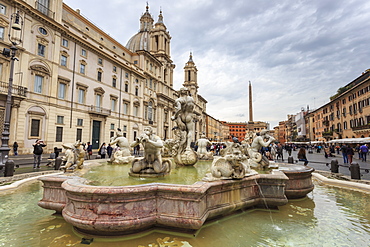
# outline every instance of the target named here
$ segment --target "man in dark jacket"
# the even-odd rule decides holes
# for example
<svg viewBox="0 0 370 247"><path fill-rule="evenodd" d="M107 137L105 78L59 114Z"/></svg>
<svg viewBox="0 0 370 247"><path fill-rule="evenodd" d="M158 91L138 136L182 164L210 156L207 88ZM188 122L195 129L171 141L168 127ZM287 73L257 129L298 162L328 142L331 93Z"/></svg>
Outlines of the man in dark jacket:
<svg viewBox="0 0 370 247"><path fill-rule="evenodd" d="M342 153L343 158L344 162L344 163L348 163L348 158L347 154L348 148L344 143L341 148L340 149L340 150Z"/></svg>
<svg viewBox="0 0 370 247"><path fill-rule="evenodd" d="M38 168L39 170L40 166L40 163L42 159L43 147L47 146L46 145L42 140L38 140L38 138L34 144L33 143L34 151L33 150L34 158L34 163L33 167L34 169ZM37 168L36 166L37 164Z"/></svg>

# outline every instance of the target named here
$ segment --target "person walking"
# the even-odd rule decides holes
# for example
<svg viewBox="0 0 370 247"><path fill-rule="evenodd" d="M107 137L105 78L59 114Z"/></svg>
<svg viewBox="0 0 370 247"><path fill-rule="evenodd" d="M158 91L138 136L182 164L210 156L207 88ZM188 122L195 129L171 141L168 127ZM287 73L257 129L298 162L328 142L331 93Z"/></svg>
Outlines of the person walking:
<svg viewBox="0 0 370 247"><path fill-rule="evenodd" d="M347 153L348 147L344 144L343 144L340 149L341 153L342 151L343 160L345 164L348 163L348 158Z"/></svg>
<svg viewBox="0 0 370 247"><path fill-rule="evenodd" d="M298 151L297 157L299 161L304 161L304 165L307 166L308 162L309 163L306 156L306 152L305 148L301 147L303 148L300 148L299 153Z"/></svg>
<svg viewBox="0 0 370 247"><path fill-rule="evenodd" d="M19 155L18 154L18 143L16 142L14 142L13 147L13 151L15 156Z"/></svg>
<svg viewBox="0 0 370 247"><path fill-rule="evenodd" d="M354 149L352 147L348 146L347 153L348 160L349 164L352 164L354 153Z"/></svg>
<svg viewBox="0 0 370 247"><path fill-rule="evenodd" d="M40 169L40 163L42 159L43 147L47 146L46 145L42 140L37 139L35 143L33 144L34 150L33 152L34 156L34 163L33 168L36 169Z"/></svg>
<svg viewBox="0 0 370 247"><path fill-rule="evenodd" d="M367 144L363 144L360 148L361 155L363 163L364 162L366 162L367 154L369 150L367 146Z"/></svg>

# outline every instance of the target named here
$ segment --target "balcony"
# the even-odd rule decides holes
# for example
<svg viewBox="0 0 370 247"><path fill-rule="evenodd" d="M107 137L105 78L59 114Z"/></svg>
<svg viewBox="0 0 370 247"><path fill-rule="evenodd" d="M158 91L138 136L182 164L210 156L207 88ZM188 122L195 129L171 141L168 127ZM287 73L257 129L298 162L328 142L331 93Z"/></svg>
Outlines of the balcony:
<svg viewBox="0 0 370 247"><path fill-rule="evenodd" d="M368 124L366 125L364 125L353 127L352 128L353 131L369 130L370 130L370 125Z"/></svg>
<svg viewBox="0 0 370 247"><path fill-rule="evenodd" d="M90 114L94 114L106 117L111 115L111 110L96 106L91 105L88 110Z"/></svg>
<svg viewBox="0 0 370 247"><path fill-rule="evenodd" d="M35 8L45 15L53 19L54 19L54 17L55 13L51 11L48 7L48 6L43 5L41 2L42 1L36 1L36 6Z"/></svg>
<svg viewBox="0 0 370 247"><path fill-rule="evenodd" d="M23 99L27 97L27 88L25 87L20 86L16 85L13 85L12 88L12 96L14 96L18 97L23 98ZM7 95L8 93L8 87L9 83L5 82L0 82L0 94Z"/></svg>
<svg viewBox="0 0 370 247"><path fill-rule="evenodd" d="M324 126L329 126L329 121L328 120L324 120L323 123Z"/></svg>
<svg viewBox="0 0 370 247"><path fill-rule="evenodd" d="M323 137L332 137L333 135L333 131L327 131L329 132L324 132L322 133Z"/></svg>

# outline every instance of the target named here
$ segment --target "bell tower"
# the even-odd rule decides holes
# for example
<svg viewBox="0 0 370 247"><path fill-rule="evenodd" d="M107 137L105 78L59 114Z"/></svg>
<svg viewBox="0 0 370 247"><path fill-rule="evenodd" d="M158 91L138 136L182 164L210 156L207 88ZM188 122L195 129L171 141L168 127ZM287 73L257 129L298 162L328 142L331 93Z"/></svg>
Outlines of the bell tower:
<svg viewBox="0 0 370 247"><path fill-rule="evenodd" d="M150 52L153 54L165 56L170 57L170 43L171 37L168 32L166 26L163 21L163 17L162 12L161 10L160 13L158 17L158 21L154 24L154 28L152 29L150 33L151 41L151 48Z"/></svg>
<svg viewBox="0 0 370 247"><path fill-rule="evenodd" d="M163 77L163 82L168 85L172 87L173 85L173 71L175 67L171 58L171 52L170 41L172 37L170 35L163 20L162 10L161 9L158 17L158 21L154 25L153 29L150 32L150 53L154 55L164 65L162 73Z"/></svg>
<svg viewBox="0 0 370 247"><path fill-rule="evenodd" d="M196 100L197 98L198 86L199 88L197 81L197 69L194 62L192 57L192 53L190 53L189 61L185 64L184 71L185 74L183 86L189 89L190 92L192 97Z"/></svg>

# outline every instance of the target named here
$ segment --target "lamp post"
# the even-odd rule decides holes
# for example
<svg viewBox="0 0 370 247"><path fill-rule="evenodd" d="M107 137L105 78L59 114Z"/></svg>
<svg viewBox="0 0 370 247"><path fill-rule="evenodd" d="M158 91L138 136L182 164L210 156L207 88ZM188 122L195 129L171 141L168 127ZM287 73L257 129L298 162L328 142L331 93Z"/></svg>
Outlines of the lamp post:
<svg viewBox="0 0 370 247"><path fill-rule="evenodd" d="M19 11L18 11L10 16L9 28L9 32L8 36L11 43L10 49L4 47L2 54L7 57L10 57L11 61L10 62L10 72L8 88L5 110L5 114L3 130L1 140L2 143L0 149L0 168L5 167L8 160L10 148L9 147L9 135L11 111L12 95L13 82L14 66L14 61L19 59L15 57L18 49L19 48L15 47L21 43L23 22L23 18L19 15Z"/></svg>

